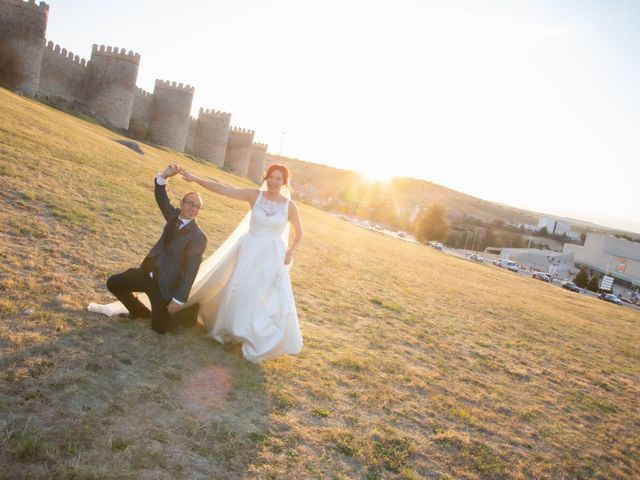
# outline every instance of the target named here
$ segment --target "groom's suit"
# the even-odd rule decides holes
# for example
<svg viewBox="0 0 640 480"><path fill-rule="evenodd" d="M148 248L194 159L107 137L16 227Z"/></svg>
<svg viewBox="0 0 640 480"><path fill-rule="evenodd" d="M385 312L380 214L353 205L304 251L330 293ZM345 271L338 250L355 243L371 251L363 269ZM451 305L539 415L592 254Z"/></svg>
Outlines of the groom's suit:
<svg viewBox="0 0 640 480"><path fill-rule="evenodd" d="M167 222L159 239L149 252L139 268L133 268L109 278L106 286L127 308L132 318L151 318L154 331L164 333L182 324L187 325L195 321L197 314L197 305L184 309L173 315L168 314L167 306L172 300L182 303L186 302L200 265L207 243L207 237L194 219L180 229L178 224L180 209L172 206L166 192L166 185L161 185L155 181L155 198L162 213ZM151 313L131 292L146 292L151 303Z"/></svg>

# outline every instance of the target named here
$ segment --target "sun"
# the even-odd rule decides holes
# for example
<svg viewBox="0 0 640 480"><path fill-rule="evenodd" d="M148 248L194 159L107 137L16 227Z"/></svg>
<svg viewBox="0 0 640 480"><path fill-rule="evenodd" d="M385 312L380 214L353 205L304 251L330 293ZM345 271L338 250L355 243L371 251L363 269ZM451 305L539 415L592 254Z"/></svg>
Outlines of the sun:
<svg viewBox="0 0 640 480"><path fill-rule="evenodd" d="M387 183L391 180L392 176L387 169L377 168L368 168L367 170L358 172L365 182L376 183Z"/></svg>

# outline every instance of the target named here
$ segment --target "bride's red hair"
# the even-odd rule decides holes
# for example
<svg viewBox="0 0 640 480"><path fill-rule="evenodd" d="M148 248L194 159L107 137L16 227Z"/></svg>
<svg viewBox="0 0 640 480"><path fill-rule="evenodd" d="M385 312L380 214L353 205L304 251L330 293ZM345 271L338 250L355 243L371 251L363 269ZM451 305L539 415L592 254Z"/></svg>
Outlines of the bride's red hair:
<svg viewBox="0 0 640 480"><path fill-rule="evenodd" d="M274 163L269 166L264 173L263 180L266 180L270 176L273 171L279 171L283 174L284 185L289 186L290 173L288 168L282 164Z"/></svg>

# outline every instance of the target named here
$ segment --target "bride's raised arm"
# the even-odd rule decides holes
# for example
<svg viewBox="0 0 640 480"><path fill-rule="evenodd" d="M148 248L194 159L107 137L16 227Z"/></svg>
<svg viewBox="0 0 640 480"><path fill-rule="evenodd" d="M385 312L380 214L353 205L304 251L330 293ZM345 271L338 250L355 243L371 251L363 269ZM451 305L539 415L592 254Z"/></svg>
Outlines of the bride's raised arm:
<svg viewBox="0 0 640 480"><path fill-rule="evenodd" d="M180 169L180 173L187 182L194 182L206 189L218 194L239 200L245 201L253 206L259 194L259 190L255 189L243 189L230 187L212 179L206 179L198 177L182 167Z"/></svg>

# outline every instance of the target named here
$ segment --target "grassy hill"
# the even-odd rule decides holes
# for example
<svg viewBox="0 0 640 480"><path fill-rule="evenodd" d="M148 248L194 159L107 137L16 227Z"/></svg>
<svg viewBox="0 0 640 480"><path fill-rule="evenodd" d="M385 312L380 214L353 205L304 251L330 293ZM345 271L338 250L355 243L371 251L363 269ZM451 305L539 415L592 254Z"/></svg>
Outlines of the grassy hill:
<svg viewBox="0 0 640 480"><path fill-rule="evenodd" d="M435 202L445 206L449 220L458 223L476 219L488 224L497 221L537 225L540 216L557 216L518 208L477 198L425 180L402 177L394 177L386 184L376 185L362 179L360 173L277 155L268 155L268 161L284 163L288 166L296 180L300 198L308 204L316 204L324 209L347 210L356 202L362 217L372 219L390 205L394 214L403 219L410 217L416 207L426 208ZM611 228L574 218L558 217L570 223L576 231L601 233L615 235L625 235L640 242L640 233ZM409 228L409 225L398 225L402 228Z"/></svg>
<svg viewBox="0 0 640 480"><path fill-rule="evenodd" d="M415 206L425 208L434 203L440 203L446 206L448 217L455 218L466 216L483 219L489 222L496 220L524 223L537 224L540 214L480 199L425 180L401 177L394 177L385 185L380 186L374 193L370 182L364 181L359 173L276 155L269 155L268 160L286 164L290 169L302 193L313 192L317 198L327 198L340 199L347 203L352 199L365 204L386 203L393 203L396 212L406 217L410 216Z"/></svg>
<svg viewBox="0 0 640 480"><path fill-rule="evenodd" d="M162 219L152 195L153 174L170 162L181 162L197 172L240 186L246 181L170 151L142 144L143 156L116 142L124 138L99 126L0 90L0 465L0 478L169 479L181 478L348 479L638 478L640 474L640 315L635 311L580 296L492 267L475 264L365 230L304 205L300 208L306 235L291 272L305 344L302 354L255 366L244 361L236 346L216 344L199 326L160 337L146 322L107 318L85 311L89 301L112 301L103 284L109 275L139 262L162 230ZM210 239L208 254L228 235L245 211L244 205L204 192L204 208L199 218ZM175 200L192 187L178 179L170 181L170 196Z"/></svg>

